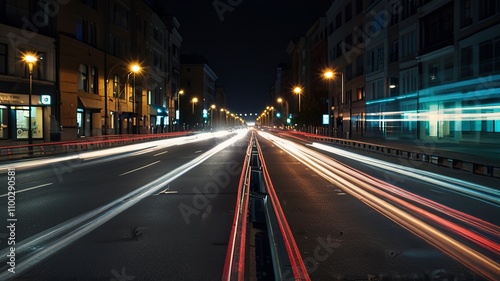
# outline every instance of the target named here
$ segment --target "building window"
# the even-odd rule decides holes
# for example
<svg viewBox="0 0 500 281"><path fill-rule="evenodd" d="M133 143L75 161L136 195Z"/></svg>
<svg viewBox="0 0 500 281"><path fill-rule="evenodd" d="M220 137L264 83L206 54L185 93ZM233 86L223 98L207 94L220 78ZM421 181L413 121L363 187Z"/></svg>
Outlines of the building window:
<svg viewBox="0 0 500 281"><path fill-rule="evenodd" d="M345 8L345 22L347 23L352 17L352 3L349 3Z"/></svg>
<svg viewBox="0 0 500 281"><path fill-rule="evenodd" d="M363 11L363 0L356 0L356 8L355 6L356 12L355 10L357 16L359 14Z"/></svg>
<svg viewBox="0 0 500 281"><path fill-rule="evenodd" d="M422 19L421 24L421 46L424 52L429 52L443 47L453 42L453 3L451 3L446 5Z"/></svg>
<svg viewBox="0 0 500 281"><path fill-rule="evenodd" d="M83 4L95 10L97 10L97 0L80 0Z"/></svg>
<svg viewBox="0 0 500 281"><path fill-rule="evenodd" d="M333 21L329 23L328 28L328 35L331 35L333 33L334 29L333 25Z"/></svg>
<svg viewBox="0 0 500 281"><path fill-rule="evenodd" d="M413 55L416 53L416 33L415 31L411 31L401 36L402 45L401 48L402 57ZM399 41L398 44L399 46Z"/></svg>
<svg viewBox="0 0 500 281"><path fill-rule="evenodd" d="M47 80L47 57L46 53L40 52L37 53L38 59L36 63L36 67L34 67L34 78L40 80Z"/></svg>
<svg viewBox="0 0 500 281"><path fill-rule="evenodd" d="M361 100L365 98L365 87L363 86L359 87L357 89L357 100Z"/></svg>
<svg viewBox="0 0 500 281"><path fill-rule="evenodd" d="M391 46L391 51L390 58L389 62L391 63L396 62L398 61L399 49L399 40L394 40Z"/></svg>
<svg viewBox="0 0 500 281"><path fill-rule="evenodd" d="M336 56L337 58L341 56L342 56L342 41L340 41L337 43L336 52Z"/></svg>
<svg viewBox="0 0 500 281"><path fill-rule="evenodd" d="M345 46L344 52L346 53L350 51L352 46L352 34L349 34L349 35L345 37L345 42L344 46Z"/></svg>
<svg viewBox="0 0 500 281"><path fill-rule="evenodd" d="M78 89L84 91L88 91L88 70L87 65L81 64L79 68L78 83Z"/></svg>
<svg viewBox="0 0 500 281"><path fill-rule="evenodd" d="M486 41L488 42L484 42L479 45L479 74L482 75L488 75L492 73L493 71L493 60L494 56L493 47L493 41Z"/></svg>
<svg viewBox="0 0 500 281"><path fill-rule="evenodd" d="M128 13L125 7L115 2L113 14L113 20L115 24L123 28L127 29L128 27Z"/></svg>
<svg viewBox="0 0 500 281"><path fill-rule="evenodd" d="M346 81L350 81L352 78L353 77L352 72L352 64L348 64L345 68L345 73Z"/></svg>
<svg viewBox="0 0 500 281"><path fill-rule="evenodd" d="M118 98L119 96L120 89L119 88L119 76L115 74L113 78L113 96L114 98Z"/></svg>
<svg viewBox="0 0 500 281"><path fill-rule="evenodd" d="M115 48L115 40L114 36L110 33L109 35L108 33L108 52L113 55L116 55Z"/></svg>
<svg viewBox="0 0 500 281"><path fill-rule="evenodd" d="M495 74L500 73L500 40L491 40L481 43L479 46L479 74L484 75Z"/></svg>
<svg viewBox="0 0 500 281"><path fill-rule="evenodd" d="M88 39L88 43L93 46L97 46L97 25L94 23L89 23L89 29L88 27L89 32Z"/></svg>
<svg viewBox="0 0 500 281"><path fill-rule="evenodd" d="M356 75L358 76L363 75L364 71L364 59L362 54L357 57L356 66Z"/></svg>
<svg viewBox="0 0 500 281"><path fill-rule="evenodd" d="M491 16L495 15L496 11L496 1L498 0L482 0L477 2L479 5L479 19L481 20Z"/></svg>
<svg viewBox="0 0 500 281"><path fill-rule="evenodd" d="M404 93L413 92L417 90L417 69L415 68L416 69L405 70L407 71L402 71L400 74L400 80L401 78L400 84L398 80L398 82L401 94L402 93Z"/></svg>
<svg viewBox="0 0 500 281"><path fill-rule="evenodd" d="M435 63L432 63L430 64L429 65L428 71L429 75L429 84L434 84L439 82L440 81L439 76L439 64Z"/></svg>
<svg viewBox="0 0 500 281"><path fill-rule="evenodd" d="M342 14L340 11L336 16L336 23L335 30L339 29L341 27L342 23Z"/></svg>
<svg viewBox="0 0 500 281"><path fill-rule="evenodd" d="M75 38L80 41L83 41L84 35L84 20L80 16L76 16L76 23Z"/></svg>
<svg viewBox="0 0 500 281"><path fill-rule="evenodd" d="M460 75L462 78L469 77L473 75L473 71L472 67L473 57L472 46L468 47L466 47L461 49L460 56L460 68L461 70Z"/></svg>
<svg viewBox="0 0 500 281"><path fill-rule="evenodd" d="M384 67L384 52L383 47L381 47L377 49L377 70L383 69Z"/></svg>
<svg viewBox="0 0 500 281"><path fill-rule="evenodd" d="M7 44L0 44L0 74L7 74L8 72L8 63L7 59L8 55L8 48Z"/></svg>
<svg viewBox="0 0 500 281"><path fill-rule="evenodd" d="M97 67L93 67L91 68L90 83L90 93L98 94L98 80L97 71Z"/></svg>
<svg viewBox="0 0 500 281"><path fill-rule="evenodd" d="M417 9L416 4L416 0L405 0L401 3L403 6L401 10L402 12L402 20L403 20L415 14Z"/></svg>
<svg viewBox="0 0 500 281"><path fill-rule="evenodd" d="M465 27L471 25L473 20L472 17L472 0L461 0L461 27Z"/></svg>
<svg viewBox="0 0 500 281"><path fill-rule="evenodd" d="M448 58L450 59L445 59L444 66L444 80L446 81L450 81L454 79L454 66L453 57Z"/></svg>
<svg viewBox="0 0 500 281"><path fill-rule="evenodd" d="M361 25L360 25L354 28L354 45L362 44L364 42L364 38L365 34L363 30L363 26Z"/></svg>

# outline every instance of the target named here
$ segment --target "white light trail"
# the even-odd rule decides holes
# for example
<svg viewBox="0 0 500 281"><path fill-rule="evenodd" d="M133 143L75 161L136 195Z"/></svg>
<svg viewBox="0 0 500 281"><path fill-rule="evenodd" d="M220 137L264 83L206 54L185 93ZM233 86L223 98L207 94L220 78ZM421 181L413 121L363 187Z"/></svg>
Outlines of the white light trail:
<svg viewBox="0 0 500 281"><path fill-rule="evenodd" d="M128 154L138 155L151 152L175 145L181 145L206 140L213 138L221 138L230 135L231 133L223 131L218 132L198 134L194 136L186 136L146 142L111 148L105 148L88 151L74 151L72 155L58 156L40 159L33 159L25 161L15 161L4 164L0 164L0 170L6 170L13 167L19 169L32 168L60 162L70 162L79 160L88 161L93 160L96 164L95 159L105 162L131 156ZM108 157L105 159L101 158Z"/></svg>
<svg viewBox="0 0 500 281"><path fill-rule="evenodd" d="M0 273L0 280L5 280L19 276L51 255L59 251L113 218L134 205L144 198L154 194L179 177L202 163L217 153L241 139L246 135L247 131L240 131L239 133L185 164L131 192L101 207L69 220L18 243L16 241L16 258L16 270L14 274L6 270ZM0 253L1 262L5 264L4 259L7 255L8 249L3 249Z"/></svg>
<svg viewBox="0 0 500 281"><path fill-rule="evenodd" d="M470 241L495 256L500 255L500 244L480 234L485 233L491 234L498 241L500 237L500 227L490 223L442 205L370 176L362 172L330 158L313 150L267 133L259 132L261 136L268 139L308 167L339 188L354 196L366 204L454 258L476 272L491 279L500 276L500 264L493 259L482 253L453 238L450 234L457 235ZM417 205L425 206L468 225L464 227L438 216ZM438 225L439 229L433 226Z"/></svg>

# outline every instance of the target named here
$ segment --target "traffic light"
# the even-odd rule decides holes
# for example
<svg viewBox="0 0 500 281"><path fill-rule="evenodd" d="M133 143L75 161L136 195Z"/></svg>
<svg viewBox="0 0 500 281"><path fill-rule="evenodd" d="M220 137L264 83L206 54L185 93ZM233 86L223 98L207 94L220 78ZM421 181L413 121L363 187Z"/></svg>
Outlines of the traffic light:
<svg viewBox="0 0 500 281"><path fill-rule="evenodd" d="M281 116L280 112L277 112L276 115L277 118L280 118Z"/></svg>

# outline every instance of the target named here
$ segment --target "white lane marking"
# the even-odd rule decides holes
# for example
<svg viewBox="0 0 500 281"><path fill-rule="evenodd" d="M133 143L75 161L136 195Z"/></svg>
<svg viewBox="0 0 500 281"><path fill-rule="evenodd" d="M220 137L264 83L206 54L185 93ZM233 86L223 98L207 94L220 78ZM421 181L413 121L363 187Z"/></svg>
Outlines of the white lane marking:
<svg viewBox="0 0 500 281"><path fill-rule="evenodd" d="M161 192L160 192L154 195L169 194L176 194L179 192L177 191L173 191L165 190Z"/></svg>
<svg viewBox="0 0 500 281"><path fill-rule="evenodd" d="M153 157L158 156L166 153L169 151L166 151L158 153L152 156L155 156Z"/></svg>
<svg viewBox="0 0 500 281"><path fill-rule="evenodd" d="M22 241L16 246L16 255L18 252L20 257L28 256L21 260L16 260L16 270L14 274L8 271L0 272L0 280L7 280L7 278L15 278L36 265L46 258L72 243L110 220L116 216L134 205L142 199L153 194L158 190L181 176L225 148L233 144L246 135L242 130L239 134L223 142L205 153L162 176L131 192L105 205L83 214L44 231ZM9 249L0 250L0 257L5 257L8 253ZM78 228L72 231L74 227Z"/></svg>
<svg viewBox="0 0 500 281"><path fill-rule="evenodd" d="M199 151L195 151L195 154L201 153L203 151L201 150L197 150Z"/></svg>
<svg viewBox="0 0 500 281"><path fill-rule="evenodd" d="M118 176L121 176L137 171L148 167L156 164L160 162L160 160L149 164L133 170L131 170L127 172L121 174Z"/></svg>
<svg viewBox="0 0 500 281"><path fill-rule="evenodd" d="M48 183L44 184L28 188L20 190L16 190L15 193L19 193L35 189L43 187L54 184L52 183ZM5 197L9 194L2 194L4 195L0 195L0 197Z"/></svg>

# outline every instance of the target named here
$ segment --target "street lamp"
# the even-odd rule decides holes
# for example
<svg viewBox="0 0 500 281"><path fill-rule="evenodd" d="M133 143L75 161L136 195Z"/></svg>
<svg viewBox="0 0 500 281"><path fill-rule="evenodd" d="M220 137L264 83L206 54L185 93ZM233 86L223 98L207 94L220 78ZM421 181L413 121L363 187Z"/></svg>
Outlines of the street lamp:
<svg viewBox="0 0 500 281"><path fill-rule="evenodd" d="M194 99L193 97L191 101L192 103L192 113L194 116L195 110L194 112L195 106L195 105L198 101L198 98L194 97Z"/></svg>
<svg viewBox="0 0 500 281"><path fill-rule="evenodd" d="M213 127L213 111L216 107L215 104L212 104L210 107L210 125L213 130L214 125Z"/></svg>
<svg viewBox="0 0 500 281"><path fill-rule="evenodd" d="M136 114L136 100L135 102L136 94L136 74L141 72L142 68L139 64L135 63L134 63L130 66L130 70L132 74L133 72L133 93L132 98L133 108L133 120L135 120L135 122L133 122L132 129L133 127L132 133L136 133L136 127L138 122L135 112Z"/></svg>
<svg viewBox="0 0 500 281"><path fill-rule="evenodd" d="M221 128L223 127L222 124L222 117L224 113L225 109L223 108L222 107L219 111L219 118L218 116L219 120L219 126L217 127Z"/></svg>
<svg viewBox="0 0 500 281"><path fill-rule="evenodd" d="M327 80L333 80L335 75L341 75L341 92L342 110L343 112L345 103L344 100L344 73L342 72L335 72L331 70L326 70L323 75L323 77ZM329 116L331 115L330 111L332 107L332 100L329 94L328 99L329 106L328 111ZM351 128L350 119L349 122L349 131L348 133L350 137L351 131L350 133ZM329 124L329 130L331 130L331 124ZM336 123L334 118L335 126L336 128ZM351 114L350 113L349 118L351 118ZM350 104L349 107L350 109Z"/></svg>
<svg viewBox="0 0 500 281"><path fill-rule="evenodd" d="M179 130L180 132L180 127L181 125L180 120L180 116L181 102L180 104L181 100L181 95L185 93L184 92L183 90L179 90L177 96L178 109L177 114L179 115L175 117L177 117L177 121L179 124Z"/></svg>
<svg viewBox="0 0 500 281"><path fill-rule="evenodd" d="M298 110L300 113L301 109L301 105L300 98L303 91L302 87L298 86L296 86L295 88L294 86L293 92L298 95Z"/></svg>
<svg viewBox="0 0 500 281"><path fill-rule="evenodd" d="M32 108L32 95L33 73L33 68L34 64L37 60L37 58L35 54L27 53L26 55L25 53L23 60L28 64L29 76L29 97L28 106L29 110L28 117L28 143L31 144L33 143L32 124L32 112L31 114ZM30 145L29 150L31 155L33 149Z"/></svg>
<svg viewBox="0 0 500 281"><path fill-rule="evenodd" d="M277 102L281 104L280 105L281 111L283 111L283 108L282 103L285 102L286 106L286 112L283 114L282 115L285 121L282 121L284 125L285 126L286 126L286 122L285 122L289 115L288 116L289 112L288 113L289 109L288 101L287 101L280 97L280 98L277 99Z"/></svg>

